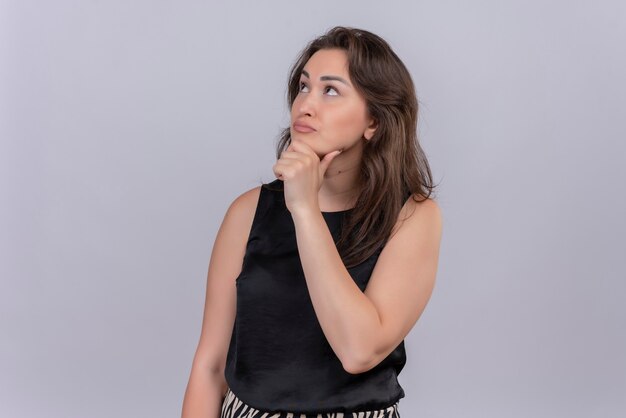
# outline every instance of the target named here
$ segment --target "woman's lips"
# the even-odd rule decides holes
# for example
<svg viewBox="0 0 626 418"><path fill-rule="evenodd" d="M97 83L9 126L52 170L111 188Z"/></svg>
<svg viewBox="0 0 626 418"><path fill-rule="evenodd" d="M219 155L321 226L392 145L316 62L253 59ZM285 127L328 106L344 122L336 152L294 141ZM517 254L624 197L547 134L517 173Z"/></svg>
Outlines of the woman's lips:
<svg viewBox="0 0 626 418"><path fill-rule="evenodd" d="M305 133L315 132L315 129L307 125L303 124L295 123L293 126L294 130L298 132Z"/></svg>

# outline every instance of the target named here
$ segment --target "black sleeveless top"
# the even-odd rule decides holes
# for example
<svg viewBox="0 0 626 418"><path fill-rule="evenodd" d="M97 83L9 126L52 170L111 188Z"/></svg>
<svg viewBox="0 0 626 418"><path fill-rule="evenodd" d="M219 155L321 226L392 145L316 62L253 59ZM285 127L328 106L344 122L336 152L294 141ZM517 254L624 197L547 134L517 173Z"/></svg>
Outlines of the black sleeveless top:
<svg viewBox="0 0 626 418"><path fill-rule="evenodd" d="M349 412L387 408L406 395L396 378L406 363L404 340L377 366L363 373L353 375L345 371L328 342L317 319L308 291L298 252L294 224L284 201L283 182L278 179L262 187L248 240L241 273L236 279L237 296L236 317L226 361L225 378L232 392L245 403L259 410L270 412L287 411L300 413ZM381 251L382 247L369 258L348 270L361 291L365 290L372 271ZM342 217L352 209L336 212L322 212L335 242L339 239ZM272 191L267 186L281 191Z"/></svg>

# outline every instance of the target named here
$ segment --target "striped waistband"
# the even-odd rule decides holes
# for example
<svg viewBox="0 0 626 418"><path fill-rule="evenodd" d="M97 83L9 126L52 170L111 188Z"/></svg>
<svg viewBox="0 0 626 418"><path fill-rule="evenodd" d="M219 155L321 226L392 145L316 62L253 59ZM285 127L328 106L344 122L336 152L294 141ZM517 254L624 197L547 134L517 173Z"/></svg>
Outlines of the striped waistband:
<svg viewBox="0 0 626 418"><path fill-rule="evenodd" d="M368 411L361 411L349 413L337 412L331 412L312 414L302 414L291 412L264 412L254 408L246 404L242 401L228 388L227 392L222 405L220 418L400 418L398 410L399 401L393 405L383 409Z"/></svg>

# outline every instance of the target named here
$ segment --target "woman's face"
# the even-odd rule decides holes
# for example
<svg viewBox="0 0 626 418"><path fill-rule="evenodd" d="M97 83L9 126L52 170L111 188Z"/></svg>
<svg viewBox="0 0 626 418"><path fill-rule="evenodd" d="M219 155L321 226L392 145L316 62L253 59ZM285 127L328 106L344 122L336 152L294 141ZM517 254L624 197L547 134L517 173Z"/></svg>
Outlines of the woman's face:
<svg viewBox="0 0 626 418"><path fill-rule="evenodd" d="M365 101L353 86L348 73L348 65L346 51L339 49L322 49L313 54L305 65L300 78L300 89L292 105L291 112L291 126L290 131L292 140L302 140L314 150L320 157L335 150L342 149L347 150L356 146L362 146L362 138L370 139L374 133L375 127L372 120L368 115Z"/></svg>

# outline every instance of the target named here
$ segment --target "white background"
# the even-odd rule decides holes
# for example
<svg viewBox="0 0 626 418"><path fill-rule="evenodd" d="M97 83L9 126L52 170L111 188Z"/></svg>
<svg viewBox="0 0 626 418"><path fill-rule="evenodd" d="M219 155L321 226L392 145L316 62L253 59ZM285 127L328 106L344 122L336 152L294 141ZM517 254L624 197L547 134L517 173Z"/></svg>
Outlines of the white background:
<svg viewBox="0 0 626 418"><path fill-rule="evenodd" d="M356 1L276 2L0 0L0 417L178 417L201 324L207 266L215 234L228 205L238 194L273 178L274 149L280 129L288 123L285 96L288 69L305 43L334 25L356 26L376 32L388 41L412 72L420 102L419 135L439 187L437 198L445 219L437 285L428 307L406 340L408 363L399 378L406 393L399 406L405 418L494 417L626 417L625 197L626 5L623 1Z"/></svg>

